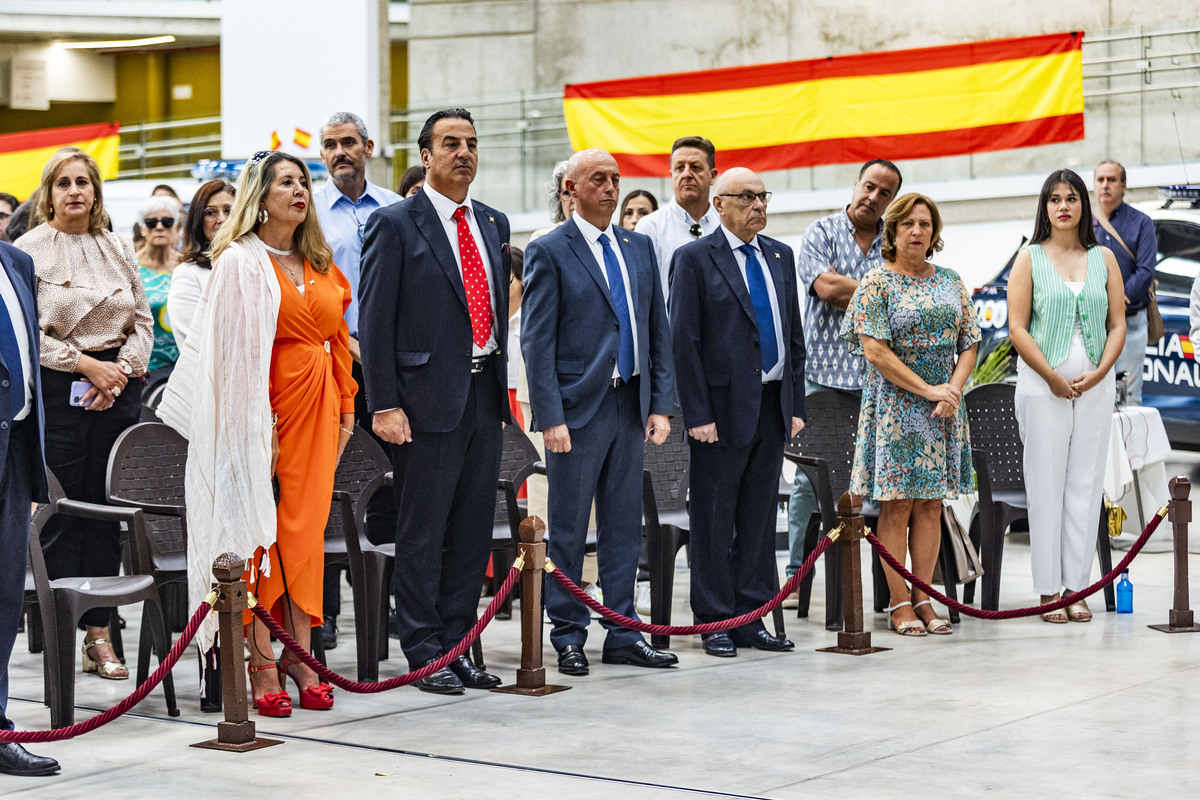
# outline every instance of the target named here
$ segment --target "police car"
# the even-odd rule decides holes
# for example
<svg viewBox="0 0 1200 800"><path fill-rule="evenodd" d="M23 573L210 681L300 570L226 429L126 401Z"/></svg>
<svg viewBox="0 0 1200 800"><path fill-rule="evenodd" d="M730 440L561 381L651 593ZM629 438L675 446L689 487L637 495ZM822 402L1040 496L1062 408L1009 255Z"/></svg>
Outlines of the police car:
<svg viewBox="0 0 1200 800"><path fill-rule="evenodd" d="M1159 187L1161 202L1156 208L1141 208L1153 219L1158 241L1158 253L1155 271L1158 283L1157 303L1164 322L1165 334L1161 341L1148 347L1143 367L1143 404L1158 408L1173 448L1200 449L1200 363L1196 358L1196 344L1189 339L1189 308L1190 290L1200 270L1200 185ZM983 334L981 358L1008 335L1007 281L1016 256L1015 252L1000 273L984 287L973 292L973 301Z"/></svg>

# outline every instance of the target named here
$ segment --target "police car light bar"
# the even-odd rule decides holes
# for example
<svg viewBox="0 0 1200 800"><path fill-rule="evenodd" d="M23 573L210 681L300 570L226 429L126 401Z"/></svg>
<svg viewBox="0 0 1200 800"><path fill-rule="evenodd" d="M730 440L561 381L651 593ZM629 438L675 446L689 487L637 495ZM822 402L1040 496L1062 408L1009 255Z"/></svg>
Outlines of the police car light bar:
<svg viewBox="0 0 1200 800"><path fill-rule="evenodd" d="M1164 202L1163 208L1170 208L1174 201L1189 201L1193 208L1200 208L1200 184L1182 184L1180 185L1166 185L1158 187L1158 195Z"/></svg>

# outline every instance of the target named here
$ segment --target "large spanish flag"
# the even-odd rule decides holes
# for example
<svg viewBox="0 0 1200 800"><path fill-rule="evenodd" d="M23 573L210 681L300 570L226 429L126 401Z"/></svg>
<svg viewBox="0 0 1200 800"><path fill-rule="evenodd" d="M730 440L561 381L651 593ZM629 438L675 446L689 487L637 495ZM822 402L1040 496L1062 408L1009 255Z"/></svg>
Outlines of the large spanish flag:
<svg viewBox="0 0 1200 800"><path fill-rule="evenodd" d="M118 172L118 156L119 122L48 129L0 135L0 188L24 201L39 185L43 167L53 153L62 146L76 146L91 155L97 161L103 180L115 178Z"/></svg>
<svg viewBox="0 0 1200 800"><path fill-rule="evenodd" d="M1083 139L1082 33L1068 33L635 78L565 86L564 111L573 148L604 148L615 155L625 176L667 175L670 144L677 138L694 134L710 138L718 150L718 167L743 166L762 171L864 161L872 158L911 159L964 154Z"/></svg>

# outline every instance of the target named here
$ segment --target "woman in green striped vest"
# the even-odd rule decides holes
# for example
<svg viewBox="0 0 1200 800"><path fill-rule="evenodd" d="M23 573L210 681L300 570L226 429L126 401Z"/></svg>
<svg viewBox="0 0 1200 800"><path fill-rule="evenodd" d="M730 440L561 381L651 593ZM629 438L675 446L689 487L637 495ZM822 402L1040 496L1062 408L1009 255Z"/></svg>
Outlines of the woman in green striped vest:
<svg viewBox="0 0 1200 800"><path fill-rule="evenodd" d="M1074 592L1089 584L1100 511L1105 460L1115 396L1114 366L1125 340L1124 291L1120 270L1111 250L1096 244L1087 187L1075 172L1065 169L1051 173L1042 187L1031 244L1016 257L1008 285L1009 325L1012 345L1019 354L1015 406L1023 447L1034 588L1045 603L1058 599L1061 591ZM1047 623L1088 622L1092 616L1083 600L1042 616Z"/></svg>

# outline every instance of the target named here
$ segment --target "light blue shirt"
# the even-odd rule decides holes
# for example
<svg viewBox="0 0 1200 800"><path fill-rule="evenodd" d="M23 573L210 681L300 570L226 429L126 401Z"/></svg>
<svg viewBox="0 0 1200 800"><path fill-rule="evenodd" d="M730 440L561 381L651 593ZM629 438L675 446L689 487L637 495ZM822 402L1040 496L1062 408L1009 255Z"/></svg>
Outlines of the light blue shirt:
<svg viewBox="0 0 1200 800"><path fill-rule="evenodd" d="M632 327L632 335L634 355L634 375L640 374L639 348L636 310L633 303L628 271L618 239L617 230L611 223L603 230L598 229L575 212L572 217L583 236L600 269L600 272L611 292L611 286L603 258L603 248L598 238L603 234L607 235L621 271L629 317ZM613 377L619 377L619 365L614 366Z"/></svg>
<svg viewBox="0 0 1200 800"><path fill-rule="evenodd" d="M771 369L762 373L762 382L782 380L785 353L782 332L780 309L773 278L767 264L757 235L748 243L744 242L722 224L721 228L726 237L741 272L741 276L748 290L750 289L746 263L747 257L739 248L747 244L752 248L760 266L768 292L770 307L774 325L778 359Z"/></svg>
<svg viewBox="0 0 1200 800"><path fill-rule="evenodd" d="M314 193L314 202L323 232L332 249L334 262L351 284L351 302L345 314L350 336L358 338L358 309L362 239L367 219L377 209L399 202L402 198L397 194L377 185L367 182L365 191L356 204L342 194L333 181L329 180Z"/></svg>

